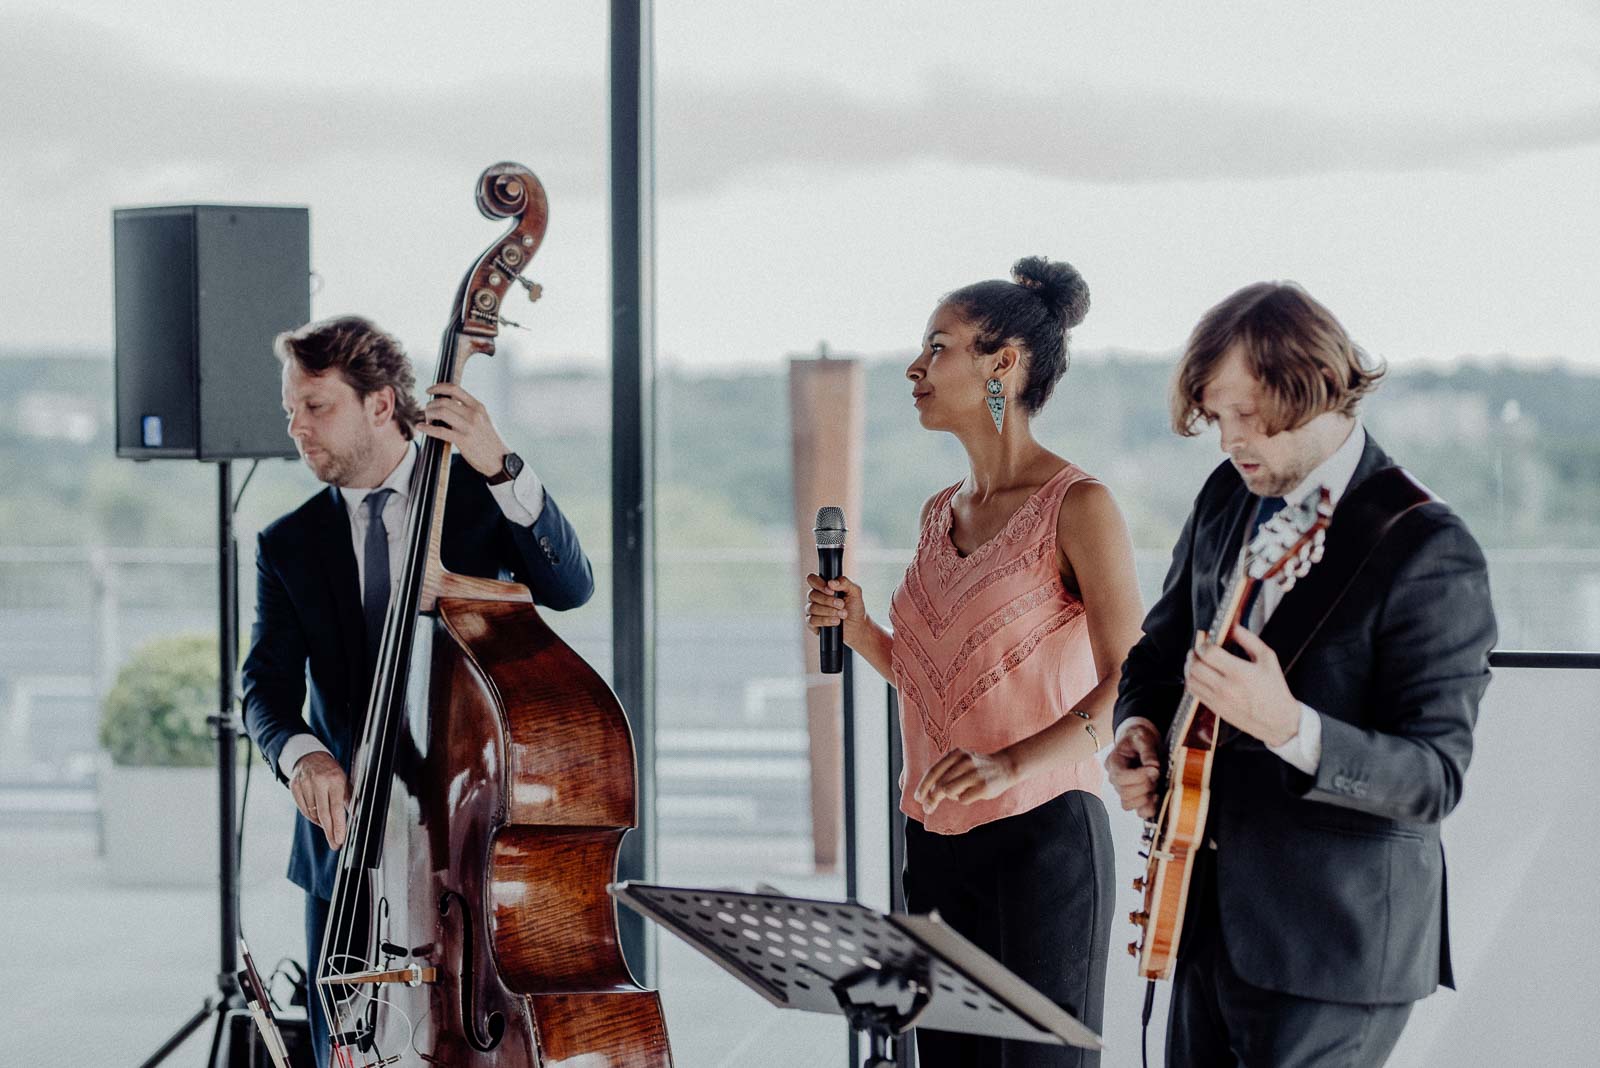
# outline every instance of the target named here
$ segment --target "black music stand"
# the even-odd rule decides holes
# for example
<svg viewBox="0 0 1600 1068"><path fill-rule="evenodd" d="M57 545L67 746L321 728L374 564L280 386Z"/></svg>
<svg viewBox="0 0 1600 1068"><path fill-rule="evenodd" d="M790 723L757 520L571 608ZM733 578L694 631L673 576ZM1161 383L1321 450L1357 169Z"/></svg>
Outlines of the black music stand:
<svg viewBox="0 0 1600 1068"><path fill-rule="evenodd" d="M1091 1049L1103 1049L1099 1036L933 915L885 914L855 903L787 897L781 894L670 887L627 881L607 887L614 898L660 923L777 1007L844 1015L854 1029L869 1035L868 1068L893 1068L894 1039L912 1026Z"/></svg>

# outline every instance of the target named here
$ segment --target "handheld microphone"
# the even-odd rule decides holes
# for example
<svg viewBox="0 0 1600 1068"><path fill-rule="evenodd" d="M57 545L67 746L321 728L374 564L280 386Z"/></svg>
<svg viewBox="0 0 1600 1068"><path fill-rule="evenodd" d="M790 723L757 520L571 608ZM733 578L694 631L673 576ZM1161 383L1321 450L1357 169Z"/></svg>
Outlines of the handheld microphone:
<svg viewBox="0 0 1600 1068"><path fill-rule="evenodd" d="M818 559L818 574L825 583L841 577L846 528L843 510L830 505L817 510L814 527ZM843 657L842 624L818 628L820 648L820 668L823 673L833 674L842 673Z"/></svg>

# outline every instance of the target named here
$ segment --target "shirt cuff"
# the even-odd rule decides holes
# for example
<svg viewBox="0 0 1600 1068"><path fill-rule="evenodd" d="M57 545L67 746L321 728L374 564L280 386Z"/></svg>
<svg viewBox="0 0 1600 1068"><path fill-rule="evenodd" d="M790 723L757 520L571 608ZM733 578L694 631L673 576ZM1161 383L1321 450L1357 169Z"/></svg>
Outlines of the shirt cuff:
<svg viewBox="0 0 1600 1068"><path fill-rule="evenodd" d="M1121 741L1131 727L1137 724L1141 724L1148 727L1159 735L1161 733L1153 722L1144 717L1136 716L1131 716L1120 724L1115 731L1114 744Z"/></svg>
<svg viewBox="0 0 1600 1068"><path fill-rule="evenodd" d="M1303 701L1300 705L1300 719L1298 731L1289 741L1279 746L1267 746L1270 751L1298 770L1308 775L1315 775L1320 764L1321 748L1321 719L1319 714Z"/></svg>
<svg viewBox="0 0 1600 1068"><path fill-rule="evenodd" d="M285 744L280 753L278 767L285 779L292 777L295 766L301 758L315 752L332 753L315 735L308 733L300 733L291 737Z"/></svg>
<svg viewBox="0 0 1600 1068"><path fill-rule="evenodd" d="M522 471L514 480L493 485L488 487L507 520L516 525L530 527L536 523L544 508L545 491L542 482L529 465L525 464Z"/></svg>

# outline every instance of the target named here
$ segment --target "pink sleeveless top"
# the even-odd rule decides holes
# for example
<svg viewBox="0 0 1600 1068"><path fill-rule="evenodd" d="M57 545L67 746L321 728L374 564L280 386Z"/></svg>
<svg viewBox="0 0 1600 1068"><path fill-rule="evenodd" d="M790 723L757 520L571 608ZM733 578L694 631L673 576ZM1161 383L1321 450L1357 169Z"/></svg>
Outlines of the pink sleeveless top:
<svg viewBox="0 0 1600 1068"><path fill-rule="evenodd" d="M1082 602L1066 590L1057 565L1057 516L1067 488L1091 476L1070 462L1029 498L998 534L963 558L951 541L951 500L961 483L943 490L931 507L914 557L891 600L893 676L899 695L905 771L900 809L936 833L952 834L1036 807L1070 789L1099 790L1102 772L1093 757L1041 772L996 798L965 804L944 801L929 815L912 795L925 772L944 754L958 747L987 754L1040 731L1071 710L1098 682Z"/></svg>

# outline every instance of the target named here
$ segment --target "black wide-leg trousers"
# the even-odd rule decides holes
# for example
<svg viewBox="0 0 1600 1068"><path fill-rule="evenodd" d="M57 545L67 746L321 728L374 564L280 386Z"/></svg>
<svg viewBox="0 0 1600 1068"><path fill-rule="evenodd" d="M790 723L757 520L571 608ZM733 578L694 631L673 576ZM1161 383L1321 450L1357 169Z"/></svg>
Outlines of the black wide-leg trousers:
<svg viewBox="0 0 1600 1068"><path fill-rule="evenodd" d="M937 910L946 923L1095 1031L1100 1031L1114 894L1113 852L1108 815L1097 795L1072 789L1038 807L952 836L931 833L915 820L907 819L904 882L907 911L917 914ZM1064 1046L977 1037L917 1028L918 1065L927 1068L1098 1068L1099 1053Z"/></svg>

